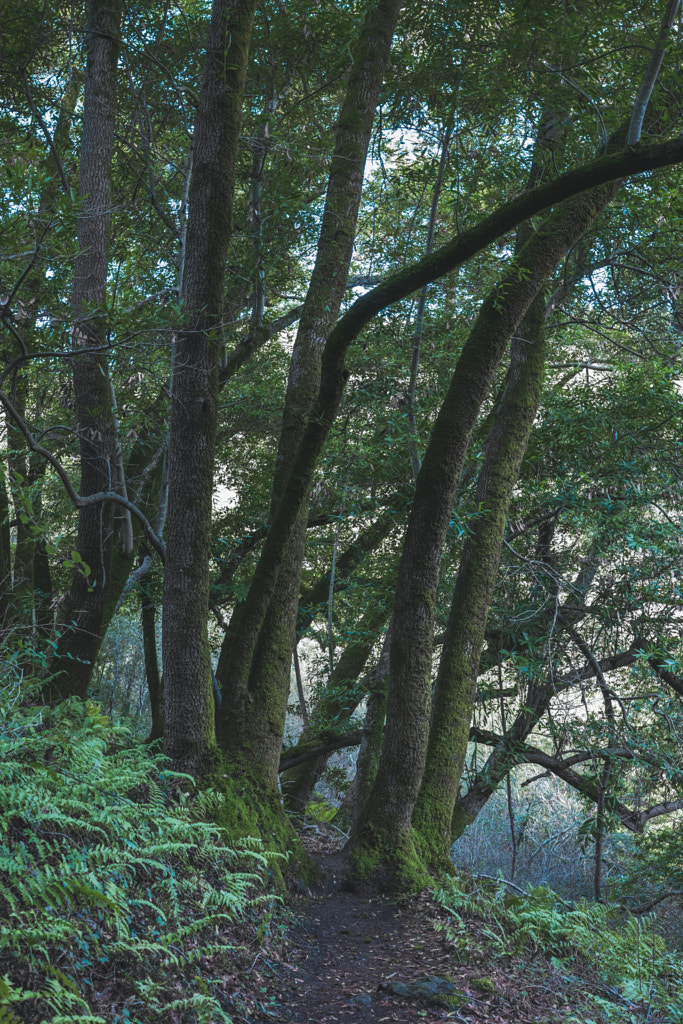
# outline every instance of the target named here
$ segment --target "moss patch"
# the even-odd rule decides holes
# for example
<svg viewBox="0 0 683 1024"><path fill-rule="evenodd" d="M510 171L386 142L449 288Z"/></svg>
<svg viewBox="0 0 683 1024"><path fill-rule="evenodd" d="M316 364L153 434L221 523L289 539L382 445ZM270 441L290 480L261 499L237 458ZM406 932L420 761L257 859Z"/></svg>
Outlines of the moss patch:
<svg viewBox="0 0 683 1024"><path fill-rule="evenodd" d="M384 892L419 892L433 884L432 878L416 850L411 831L405 836L396 836L389 840L376 834L370 826L366 826L362 834L352 839L348 851L350 874L348 881L352 888L367 888Z"/></svg>
<svg viewBox="0 0 683 1024"><path fill-rule="evenodd" d="M223 756L217 754L215 770L203 779L202 788L214 790L226 798L216 807L214 821L228 833L231 840L242 838L253 838L261 841L265 853L274 855L269 858L268 870L276 887L283 888L287 885L307 885L317 878L317 869L304 850L298 836L282 806L279 794L266 789L262 784L243 775L238 778Z"/></svg>

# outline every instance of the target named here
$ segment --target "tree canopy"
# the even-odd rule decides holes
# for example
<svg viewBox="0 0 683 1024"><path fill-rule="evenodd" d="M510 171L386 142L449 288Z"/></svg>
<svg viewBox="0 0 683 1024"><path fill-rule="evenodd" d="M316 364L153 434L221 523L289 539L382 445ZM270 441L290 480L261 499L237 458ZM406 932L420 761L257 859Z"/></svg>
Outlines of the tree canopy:
<svg viewBox="0 0 683 1024"><path fill-rule="evenodd" d="M529 763L570 783L592 807L594 842L617 823L635 832L683 807L681 767L680 374L683 305L679 4L542 4L534 2L338 3L166 0L141 7L103 0L73 6L28 1L8 11L0 54L2 185L0 521L0 624L3 660L30 700L52 704L94 693L97 657L118 616L140 609L152 731L178 769L227 789L233 830L268 836L283 848L295 843L286 809L304 806L331 750L361 741L348 860L352 874L382 886L419 887L429 872L447 866L450 846L517 764ZM294 750L282 750L291 689L296 680L305 733ZM157 664L156 611L161 611L162 659Z"/></svg>

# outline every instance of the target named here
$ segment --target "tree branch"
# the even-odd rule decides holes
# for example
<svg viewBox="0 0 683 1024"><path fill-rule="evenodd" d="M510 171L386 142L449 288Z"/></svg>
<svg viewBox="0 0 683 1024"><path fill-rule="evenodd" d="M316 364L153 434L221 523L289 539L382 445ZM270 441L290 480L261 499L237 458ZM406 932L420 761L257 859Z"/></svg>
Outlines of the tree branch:
<svg viewBox="0 0 683 1024"><path fill-rule="evenodd" d="M27 423L15 407L7 394L0 388L0 402L19 428L30 450L44 458L51 464L59 477L70 499L76 508L81 508L107 501L112 501L122 506L138 519L149 542L163 561L165 557L165 545L156 534L146 516L131 502L115 491L104 491L82 496L77 493L64 467L54 454L37 442L34 438Z"/></svg>
<svg viewBox="0 0 683 1024"><path fill-rule="evenodd" d="M281 773L307 761L340 749L359 745L363 737L363 730L361 729L327 740L317 741L312 745L303 745L284 750L280 758L278 771Z"/></svg>

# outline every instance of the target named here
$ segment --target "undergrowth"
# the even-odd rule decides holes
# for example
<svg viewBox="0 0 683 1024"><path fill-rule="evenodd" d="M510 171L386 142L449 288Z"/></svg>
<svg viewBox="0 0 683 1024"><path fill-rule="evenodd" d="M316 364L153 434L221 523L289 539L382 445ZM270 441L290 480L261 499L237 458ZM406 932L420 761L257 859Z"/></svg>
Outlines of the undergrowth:
<svg viewBox="0 0 683 1024"><path fill-rule="evenodd" d="M669 950L655 930L653 916L634 917L615 905L599 904L582 899L574 904L566 902L545 885L511 892L502 879L498 882L472 882L471 887L461 881L438 892L435 899L449 914L443 928L454 949L466 956L472 933L466 928L464 917L479 917L488 951L503 957L538 950L552 954L552 965L570 980L586 966L597 972L602 984L602 995L585 993L595 1008L595 1021L608 1021L612 1024L635 1024L647 1020L664 1020L669 1024L683 1024L683 957ZM561 1024L576 1024L579 1018L567 1016ZM582 1017L580 1024L592 1024L592 1020Z"/></svg>
<svg viewBox="0 0 683 1024"><path fill-rule="evenodd" d="M271 899L259 886L267 859L254 841L228 845L225 832L208 822L221 798L213 792L193 793L190 778L170 772L164 758L143 745L133 744L123 729L113 727L94 705L71 700L53 710L21 706L17 690L0 693L0 1023L5 1024L154 1024L217 1024L230 1021L231 998L226 981L236 965L236 931L256 915L262 927L272 914Z"/></svg>

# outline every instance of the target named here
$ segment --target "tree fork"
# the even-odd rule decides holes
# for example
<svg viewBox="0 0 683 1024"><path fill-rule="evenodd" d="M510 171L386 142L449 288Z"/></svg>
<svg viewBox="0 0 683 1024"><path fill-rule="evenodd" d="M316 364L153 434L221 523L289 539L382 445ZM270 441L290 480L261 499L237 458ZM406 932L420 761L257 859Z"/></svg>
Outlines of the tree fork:
<svg viewBox="0 0 683 1024"><path fill-rule="evenodd" d="M316 259L301 317L291 361L274 477L271 507L273 517L285 505L293 515L284 532L269 545L270 529L258 567L266 568L269 579L265 589L255 576L249 595L260 608L256 615L242 611L235 619L236 628L227 634L218 670L223 702L218 718L219 741L224 749L244 763L259 764L264 781L275 787L289 690L291 652L295 637L301 573L305 547L307 506L311 482L310 473L300 478L302 487L294 503L285 498L291 465L301 444L319 391L324 341L339 312L344 295L354 244L367 154L373 122L402 0L373 0L368 5L357 40L347 89L339 114Z"/></svg>

